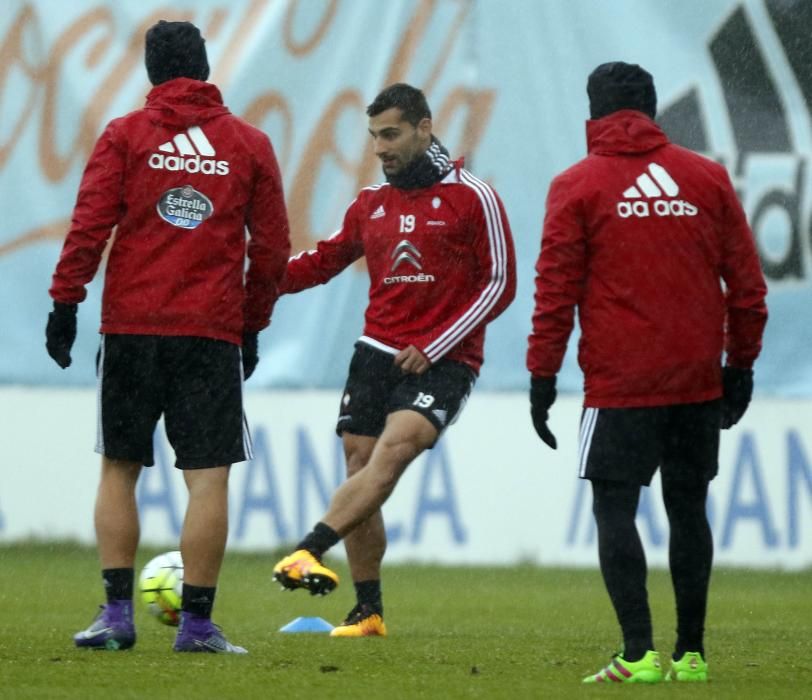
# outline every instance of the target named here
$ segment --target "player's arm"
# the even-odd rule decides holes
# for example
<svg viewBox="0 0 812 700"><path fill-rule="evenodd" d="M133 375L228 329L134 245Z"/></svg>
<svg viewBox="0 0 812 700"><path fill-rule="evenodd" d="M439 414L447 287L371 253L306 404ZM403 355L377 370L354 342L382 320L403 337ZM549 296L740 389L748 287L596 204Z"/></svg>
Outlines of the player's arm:
<svg viewBox="0 0 812 700"><path fill-rule="evenodd" d="M727 365L741 369L750 369L760 353L764 328L767 320L767 309L765 301L767 287L760 264L753 235L728 175L725 170L726 183L723 210L720 222L724 228L722 232L723 247L721 275L727 288L726 293L727 316L725 346Z"/></svg>
<svg viewBox="0 0 812 700"><path fill-rule="evenodd" d="M290 252L290 233L280 170L270 141L263 135L259 147L257 171L252 200L246 220L249 236L247 247L248 266L245 277L244 326L246 333L255 333L268 326L274 305L280 293L280 287Z"/></svg>
<svg viewBox="0 0 812 700"><path fill-rule="evenodd" d="M471 286L454 291L465 299L459 306L459 312L446 319L433 330L432 339L424 345L419 340L415 344L432 364L436 362L472 332L495 318L510 305L516 293L515 253L509 223L501 201L494 191L485 183L472 178L472 188L477 192L477 200L469 215L468 224L471 230L473 250L479 262L478 269L484 273L473 278Z"/></svg>
<svg viewBox="0 0 812 700"><path fill-rule="evenodd" d="M86 286L94 277L98 269L105 246L122 213L125 164L123 148L116 141L115 122L111 122L98 139L84 171L72 216L70 229L66 237L53 277L49 293L56 303L75 305L86 299Z"/></svg>
<svg viewBox="0 0 812 700"><path fill-rule="evenodd" d="M557 179L551 184L547 199L540 254L536 264L534 307L532 318L532 331L528 339L527 366L533 377L554 377L560 369L574 324L575 309L582 295L584 280L586 241L577 202L571 196L571 185Z"/></svg>
<svg viewBox="0 0 812 700"><path fill-rule="evenodd" d="M355 200L347 209L341 228L327 239L320 241L315 249L301 252L291 258L287 263L286 271L282 286L282 293L295 293L327 282L351 264L363 256L364 252L357 211L359 200Z"/></svg>

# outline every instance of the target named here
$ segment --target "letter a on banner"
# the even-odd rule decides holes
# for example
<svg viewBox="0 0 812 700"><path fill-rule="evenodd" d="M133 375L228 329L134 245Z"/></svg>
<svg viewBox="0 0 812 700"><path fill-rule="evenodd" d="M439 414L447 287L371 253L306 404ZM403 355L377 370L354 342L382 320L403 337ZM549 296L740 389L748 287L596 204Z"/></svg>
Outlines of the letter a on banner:
<svg viewBox="0 0 812 700"><path fill-rule="evenodd" d="M235 536L239 541L245 534L249 517L253 512L267 513L273 525L273 529L270 534L282 543L288 540L288 529L283 516L280 492L275 475L275 470L269 443L264 429L259 427L254 430L252 438L254 458L245 465L245 474ZM253 490L254 482L261 482L261 486Z"/></svg>
<svg viewBox="0 0 812 700"><path fill-rule="evenodd" d="M753 436L750 432L745 432L741 440L734 469L733 482L731 489L727 515L723 526L722 543L723 549L732 545L734 534L734 529L738 520L752 520L761 526L763 540L767 547L774 548L778 545L778 535L773 525L766 491L762 477L762 469L757 456ZM742 493L747 483L752 484L754 495L751 501L745 501Z"/></svg>
<svg viewBox="0 0 812 700"><path fill-rule="evenodd" d="M454 543L465 543L466 535L460 519L455 497L450 465L449 465L442 441L428 452L419 487L414 531L411 539L413 543L419 542L422 534L424 521L429 514L446 515L448 518ZM430 486L434 472L439 475L442 488L442 493L434 497L429 495Z"/></svg>
<svg viewBox="0 0 812 700"><path fill-rule="evenodd" d="M788 542L790 547L797 548L801 543L801 508L800 503L801 495L805 492L807 496L806 502L810 506L807 511L807 523L812 522L812 470L804 452L800 437L796 431L792 430L787 434L788 450L788 482L787 495L789 500L788 509L789 531Z"/></svg>

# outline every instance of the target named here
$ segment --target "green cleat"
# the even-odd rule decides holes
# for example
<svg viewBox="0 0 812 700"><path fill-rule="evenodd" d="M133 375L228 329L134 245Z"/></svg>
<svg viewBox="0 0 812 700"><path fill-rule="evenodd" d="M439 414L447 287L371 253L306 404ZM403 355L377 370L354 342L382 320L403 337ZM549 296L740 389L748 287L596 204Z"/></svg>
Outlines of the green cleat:
<svg viewBox="0 0 812 700"><path fill-rule="evenodd" d="M663 681L663 675L661 667L659 653L650 649L641 660L634 662L626 661L621 654L616 654L609 665L597 673L586 677L582 682L586 684L599 683L658 683Z"/></svg>
<svg viewBox="0 0 812 700"><path fill-rule="evenodd" d="M680 660L672 660L671 666L665 678L666 681L707 682L708 676L708 665L699 652L685 652Z"/></svg>

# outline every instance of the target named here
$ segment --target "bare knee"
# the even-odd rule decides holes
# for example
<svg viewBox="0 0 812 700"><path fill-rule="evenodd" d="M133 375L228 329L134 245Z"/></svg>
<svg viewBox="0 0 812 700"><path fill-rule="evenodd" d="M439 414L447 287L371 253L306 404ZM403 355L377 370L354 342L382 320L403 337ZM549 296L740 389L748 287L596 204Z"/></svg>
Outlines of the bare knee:
<svg viewBox="0 0 812 700"><path fill-rule="evenodd" d="M374 465L374 472L371 476L374 480L378 489L388 492L392 490L407 467L424 449L417 445L411 440L393 436L391 437L382 437L379 441L369 463Z"/></svg>
<svg viewBox="0 0 812 700"><path fill-rule="evenodd" d="M344 433L343 440L347 477L351 477L365 467L369 461L378 438L363 436L359 436Z"/></svg>
<svg viewBox="0 0 812 700"><path fill-rule="evenodd" d="M201 469L192 469L183 471L184 479L190 494L206 493L227 491L230 467L226 466L217 467Z"/></svg>
<svg viewBox="0 0 812 700"><path fill-rule="evenodd" d="M101 475L102 481L112 485L114 483L129 486L134 488L140 474L142 466L139 462L113 459L104 456L102 459L102 468Z"/></svg>

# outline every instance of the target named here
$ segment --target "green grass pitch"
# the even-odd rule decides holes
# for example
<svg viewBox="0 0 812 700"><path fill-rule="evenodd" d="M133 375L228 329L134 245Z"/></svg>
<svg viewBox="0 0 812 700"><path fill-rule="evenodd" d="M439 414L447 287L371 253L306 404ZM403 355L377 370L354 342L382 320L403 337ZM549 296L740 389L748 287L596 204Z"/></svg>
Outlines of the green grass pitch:
<svg viewBox="0 0 812 700"><path fill-rule="evenodd" d="M269 578L276 554L227 554L213 618L234 642L250 649L247 657L171 653L174 629L161 625L136 604L138 642L133 650L115 653L74 649L70 635L89 624L102 595L95 550L83 546L36 544L0 546L0 698L148 698L268 698L280 700L346 698L583 698L626 693L638 698L804 698L812 692L812 572L783 573L717 569L712 581L707 638L711 680L707 685L672 684L649 687L582 687L580 677L598 670L620 643L615 620L598 571L546 569L534 567L436 567L421 565L388 565L383 573L388 639L332 639L324 635L279 633L279 628L297 616L320 616L336 624L354 602L345 565L331 559L343 580L338 589L327 598L312 598L304 592L282 592ZM670 652L675 624L672 593L667 572L653 571L649 583L656 643L665 657ZM157 552L152 550L139 553L139 567Z"/></svg>

